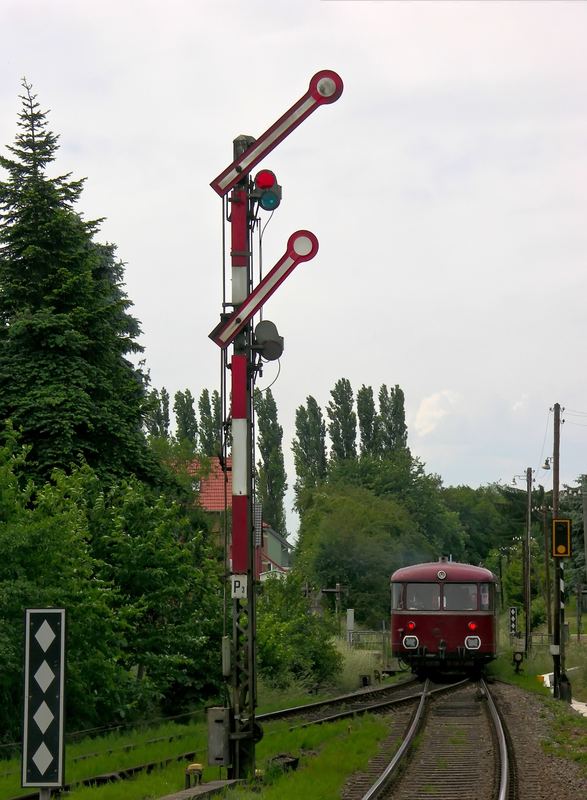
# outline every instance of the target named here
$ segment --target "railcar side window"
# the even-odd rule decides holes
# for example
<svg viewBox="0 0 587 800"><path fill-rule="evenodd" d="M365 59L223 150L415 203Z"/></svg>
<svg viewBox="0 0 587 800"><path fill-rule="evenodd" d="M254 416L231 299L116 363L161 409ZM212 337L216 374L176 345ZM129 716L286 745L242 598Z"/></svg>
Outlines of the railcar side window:
<svg viewBox="0 0 587 800"><path fill-rule="evenodd" d="M486 611L492 610L492 597L491 584L485 583L480 585L480 609Z"/></svg>
<svg viewBox="0 0 587 800"><path fill-rule="evenodd" d="M444 610L459 611L468 611L477 610L477 585L473 583L469 583L456 584L445 584L443 588L443 606Z"/></svg>
<svg viewBox="0 0 587 800"><path fill-rule="evenodd" d="M408 583L406 586L406 601L408 610L431 610L435 611L440 609L440 588L438 584L430 583L431 584L421 583Z"/></svg>
<svg viewBox="0 0 587 800"><path fill-rule="evenodd" d="M392 583L392 609L396 610L400 610L404 609L403 592L404 584L398 583Z"/></svg>

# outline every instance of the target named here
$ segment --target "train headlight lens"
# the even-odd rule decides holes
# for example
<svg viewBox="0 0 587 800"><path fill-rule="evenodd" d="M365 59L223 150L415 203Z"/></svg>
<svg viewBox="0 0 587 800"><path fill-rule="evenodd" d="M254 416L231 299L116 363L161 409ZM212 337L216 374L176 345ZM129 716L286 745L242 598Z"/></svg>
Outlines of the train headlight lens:
<svg viewBox="0 0 587 800"><path fill-rule="evenodd" d="M408 635L403 638L403 646L407 649L415 649L419 646L419 641L417 637L412 635Z"/></svg>
<svg viewBox="0 0 587 800"><path fill-rule="evenodd" d="M470 621L467 626L470 631L475 631L477 628L477 623L473 621Z"/></svg>
<svg viewBox="0 0 587 800"><path fill-rule="evenodd" d="M416 623L412 621L409 621L406 626L409 631L414 631L416 627Z"/></svg>
<svg viewBox="0 0 587 800"><path fill-rule="evenodd" d="M466 649L471 650L476 650L480 648L481 644L481 640L479 636L467 636L465 639L465 645Z"/></svg>

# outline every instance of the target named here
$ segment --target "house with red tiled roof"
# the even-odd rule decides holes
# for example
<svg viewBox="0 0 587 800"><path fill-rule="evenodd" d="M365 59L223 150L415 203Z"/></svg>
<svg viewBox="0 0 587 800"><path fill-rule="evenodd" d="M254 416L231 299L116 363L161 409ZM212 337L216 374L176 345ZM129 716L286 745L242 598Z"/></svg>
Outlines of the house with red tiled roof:
<svg viewBox="0 0 587 800"><path fill-rule="evenodd" d="M226 508L230 509L232 504L232 460L229 456L226 461L224 471L218 457L211 457L210 461L209 472L205 469L199 480L199 503L204 510L211 513L222 513ZM195 471L199 470L199 464L194 464Z"/></svg>
<svg viewBox="0 0 587 800"><path fill-rule="evenodd" d="M232 460L230 456L225 461L224 470L219 457L210 457L209 462L209 469L203 470L199 480L199 504L208 513L220 515L232 509ZM289 571L291 546L284 537L272 528L267 522L263 522L261 537L257 538L255 558L257 577L263 580L271 574L283 574ZM194 472L199 471L199 465L194 463Z"/></svg>

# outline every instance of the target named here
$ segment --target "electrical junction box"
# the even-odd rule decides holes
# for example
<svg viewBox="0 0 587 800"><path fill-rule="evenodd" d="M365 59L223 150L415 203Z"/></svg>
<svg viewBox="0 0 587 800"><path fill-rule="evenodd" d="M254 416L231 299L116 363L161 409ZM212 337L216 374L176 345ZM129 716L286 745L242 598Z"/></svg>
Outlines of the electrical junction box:
<svg viewBox="0 0 587 800"><path fill-rule="evenodd" d="M218 707L212 707L207 710L208 726L208 765L231 766L230 747L230 708Z"/></svg>

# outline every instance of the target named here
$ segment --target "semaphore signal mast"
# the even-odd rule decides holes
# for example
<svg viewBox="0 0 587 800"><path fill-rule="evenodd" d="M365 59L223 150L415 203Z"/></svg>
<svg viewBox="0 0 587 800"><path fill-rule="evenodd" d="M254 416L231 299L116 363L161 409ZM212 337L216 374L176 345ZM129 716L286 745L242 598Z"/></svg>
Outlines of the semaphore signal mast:
<svg viewBox="0 0 587 800"><path fill-rule="evenodd" d="M230 313L222 312L220 321L209 336L223 350L223 368L230 373L230 410L232 445L232 503L230 585L232 608L232 635L223 641L223 675L230 683L230 707L209 709L209 763L227 767L229 778L243 778L253 775L255 767L255 743L262 737L262 731L255 719L256 697L256 580L252 492L254 460L253 421L253 384L258 365L257 354L266 360L278 359L283 351L283 341L273 323L265 319L253 329L252 320L266 301L299 264L313 258L318 250L318 240L311 231L298 230L289 237L284 254L264 278L253 288L251 261L252 230L259 208L272 211L281 203L281 189L273 172L264 168L251 180L251 172L271 151L320 106L335 102L342 95L343 83L337 72L322 70L312 77L307 92L260 137L240 136L233 142L233 161L210 185L224 201L228 194L231 247L230 251L232 278ZM230 361L226 350L232 345Z"/></svg>

